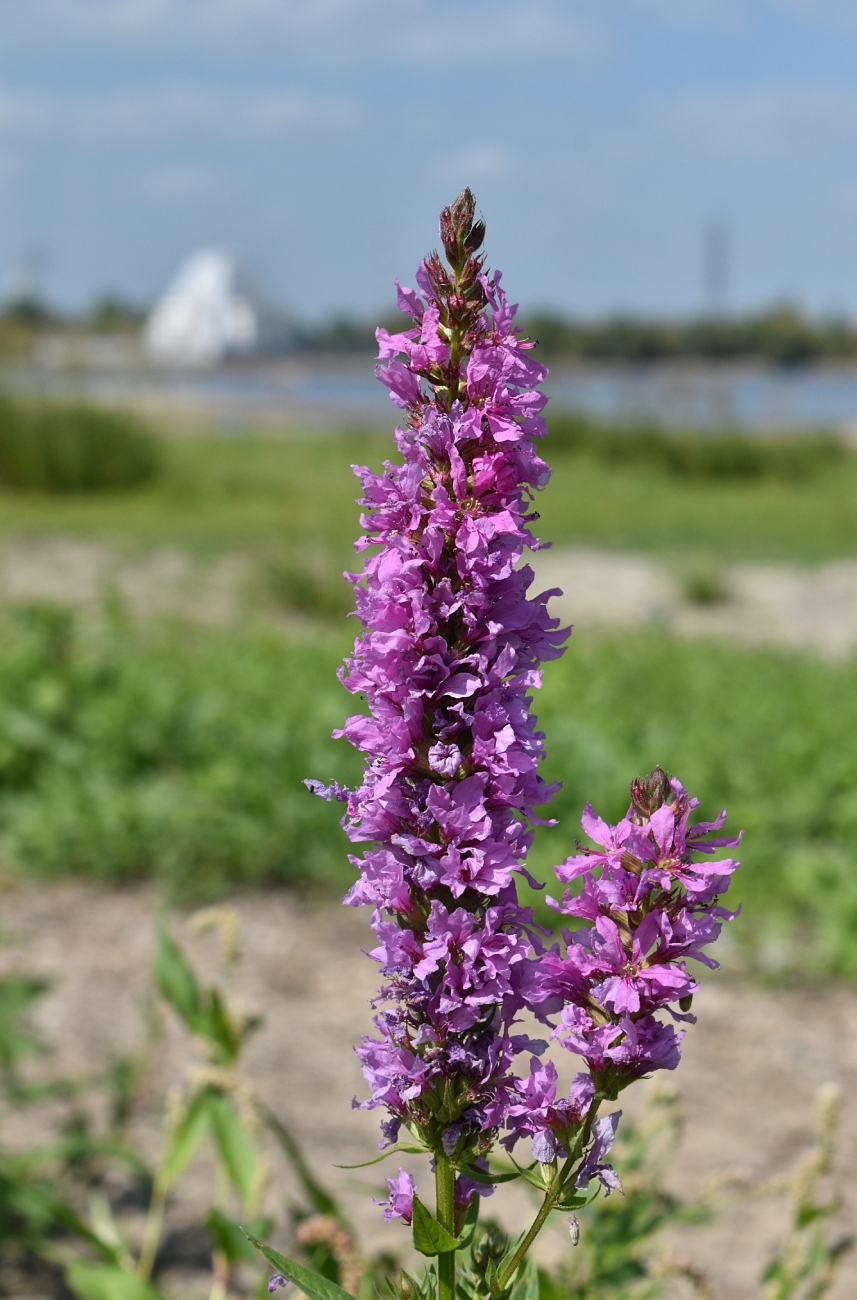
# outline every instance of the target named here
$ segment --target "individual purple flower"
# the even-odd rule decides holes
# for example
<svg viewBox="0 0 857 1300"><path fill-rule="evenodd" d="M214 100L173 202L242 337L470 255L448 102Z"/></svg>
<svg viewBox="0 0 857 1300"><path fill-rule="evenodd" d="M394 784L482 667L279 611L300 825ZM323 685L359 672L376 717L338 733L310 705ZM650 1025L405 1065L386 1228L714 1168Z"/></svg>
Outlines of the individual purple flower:
<svg viewBox="0 0 857 1300"><path fill-rule="evenodd" d="M612 1166L604 1160L614 1144L616 1131L622 1112L618 1111L596 1120L593 1126L593 1142L577 1175L576 1186L580 1189L585 1189L593 1178L598 1178L605 1190L605 1194L609 1196L611 1191L616 1190L622 1193L622 1186L618 1176Z"/></svg>
<svg viewBox="0 0 857 1300"><path fill-rule="evenodd" d="M281 1288L285 1289L289 1284L288 1280L280 1273L270 1276L267 1287L269 1293L274 1293L277 1289Z"/></svg>
<svg viewBox="0 0 857 1300"><path fill-rule="evenodd" d="M388 1222L400 1217L406 1224L410 1225L413 1217L413 1200L416 1193L416 1185L414 1180L408 1172L400 1168L397 1177L386 1179L389 1190L389 1198L385 1201L380 1201L373 1199L373 1203L382 1207L384 1211L384 1217Z"/></svg>
<svg viewBox="0 0 857 1300"><path fill-rule="evenodd" d="M491 1197L497 1189L492 1185L474 1181L461 1174L456 1180L455 1187L455 1202L457 1222L463 1224L464 1217L475 1195L481 1198ZM488 1174L488 1162L484 1157L480 1157L472 1162L474 1166Z"/></svg>
<svg viewBox="0 0 857 1300"><path fill-rule="evenodd" d="M529 1079L517 1081L517 1091L508 1110L507 1125L510 1131L501 1141L511 1151L520 1136L529 1135L533 1140L533 1156L540 1164L550 1164L560 1155L565 1156L574 1138L583 1126L595 1098L595 1088L590 1074L578 1073L573 1081L567 1098L556 1098L558 1072L551 1061L543 1065L535 1058L531 1058Z"/></svg>

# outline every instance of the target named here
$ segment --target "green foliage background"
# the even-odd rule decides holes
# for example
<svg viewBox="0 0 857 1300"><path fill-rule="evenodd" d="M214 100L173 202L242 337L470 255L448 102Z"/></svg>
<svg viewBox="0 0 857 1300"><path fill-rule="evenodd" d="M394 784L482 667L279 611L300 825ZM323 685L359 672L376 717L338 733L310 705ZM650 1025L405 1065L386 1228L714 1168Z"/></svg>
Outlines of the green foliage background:
<svg viewBox="0 0 857 1300"><path fill-rule="evenodd" d="M345 620L352 594L341 576L359 528L351 461L379 466L391 440L371 434L229 438L206 436L162 441L160 476L132 491L56 496L0 491L0 539L48 534L89 538L137 555L167 544L204 558L235 552L251 557L263 579L257 609L244 626L218 629L130 623L121 612L81 618L47 609L0 614L0 866L42 876L78 873L114 880L158 876L175 895L212 896L234 885L276 882L339 890L352 878L337 807L312 798L300 784L305 776L357 780L357 756L329 735L354 706L334 676L356 629ZM731 825L748 830L736 892L746 908L733 932L747 959L761 970L857 976L857 665L713 643L674 641L658 630L626 631L604 638L576 632L566 658L548 667L536 708L549 740L546 776L564 783L553 810L561 824L538 832L532 863L541 877L572 849L583 803L589 799L607 816L621 815L629 778L659 761L702 797L705 814L728 808ZM738 455L724 474L723 450L693 452L694 473L678 472L664 460L664 436L618 434L599 444L597 432L557 421L552 483L538 501L540 534L557 542L620 547L716 566L736 559L809 561L857 554L857 457L825 439Z"/></svg>
<svg viewBox="0 0 857 1300"><path fill-rule="evenodd" d="M340 634L322 632L292 640L270 631L135 630L122 623L82 623L54 610L32 610L5 620L0 637L0 827L4 861L44 876L71 872L118 880L157 875L178 895L212 896L232 885L276 882L343 888L351 878L338 806L313 798L302 786L304 776L356 781L359 763L347 743L329 735L357 703L340 688L334 672L349 644ZM702 796L706 815L727 807L731 826L748 830L736 892L746 911L735 931L761 969L857 975L853 938L857 928L857 666L705 643L679 644L657 631L599 639L575 636L566 657L548 667L536 707L549 739L546 775L564 783L552 810L560 825L539 831L532 860L537 876L547 880L551 865L572 851L585 800L613 818L624 813L629 777L660 762Z"/></svg>

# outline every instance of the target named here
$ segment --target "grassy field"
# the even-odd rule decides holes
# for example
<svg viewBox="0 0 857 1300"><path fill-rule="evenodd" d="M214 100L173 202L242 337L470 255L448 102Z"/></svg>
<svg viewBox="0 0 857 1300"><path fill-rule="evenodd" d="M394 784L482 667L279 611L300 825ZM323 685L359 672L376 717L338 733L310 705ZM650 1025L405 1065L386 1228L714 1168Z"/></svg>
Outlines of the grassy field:
<svg viewBox="0 0 857 1300"><path fill-rule="evenodd" d="M0 492L0 534L62 533L111 540L122 546L150 547L176 543L206 555L237 549L260 555L311 556L334 574L351 561L350 545L358 531L357 486L349 467L353 461L378 467L393 447L389 436L316 434L228 439L212 435L169 440L164 448L165 468L160 480L134 491L61 496ZM640 462L610 463L589 454L551 448L549 439L543 448L554 469L552 482L538 500L540 534L558 544L583 544L716 558L807 562L857 554L857 453L831 464L821 459L817 471L802 479L686 479Z"/></svg>
<svg viewBox="0 0 857 1300"><path fill-rule="evenodd" d="M387 437L322 435L229 439L210 436L165 440L161 478L133 491L64 495L0 492L0 537L47 534L93 538L130 551L177 545L203 557L238 551L266 564L278 599L316 617L289 640L277 628L203 630L179 626L133 626L117 611L95 624L50 609L0 615L0 859L12 869L47 876L76 871L116 881L153 874L178 895L213 895L235 883L342 887L351 876L336 808L309 797L300 783L305 775L356 781L359 763L347 745L329 739L351 704L334 677L353 630L344 619L351 592L338 575L355 561L350 546L359 529L351 461L380 465L391 444ZM759 968L857 976L857 666L705 643L680 644L655 631L595 640L577 636L564 660L549 666L537 709L549 740L547 775L565 783L554 809L561 825L539 832L532 859L538 875L570 851L585 800L614 817L624 810L628 779L660 762L701 795L708 814L727 806L732 824L748 829L739 894L746 911L735 932ZM800 477L684 478L645 461L610 463L591 450L571 449L557 439L553 481L539 501L541 535L559 544L586 544L719 559L806 562L857 554L857 455L819 463Z"/></svg>
<svg viewBox="0 0 857 1300"><path fill-rule="evenodd" d="M354 782L360 768L351 747L329 737L353 705L334 677L348 641L338 632L291 640L275 634L128 628L120 621L98 627L43 609L5 618L0 637L0 845L4 862L40 876L76 872L119 881L154 874L177 895L213 896L231 884L287 883L342 888L352 876L338 808L311 797L300 784L305 775ZM564 659L549 667L536 707L549 739L547 775L564 783L553 810L561 825L539 832L531 864L541 878L572 849L584 801L615 818L625 811L629 779L660 761L702 797L706 814L728 807L731 825L747 831L737 895L746 906L735 933L761 969L857 975L857 850L857 667L702 643L680 644L654 632L605 640L576 639Z"/></svg>

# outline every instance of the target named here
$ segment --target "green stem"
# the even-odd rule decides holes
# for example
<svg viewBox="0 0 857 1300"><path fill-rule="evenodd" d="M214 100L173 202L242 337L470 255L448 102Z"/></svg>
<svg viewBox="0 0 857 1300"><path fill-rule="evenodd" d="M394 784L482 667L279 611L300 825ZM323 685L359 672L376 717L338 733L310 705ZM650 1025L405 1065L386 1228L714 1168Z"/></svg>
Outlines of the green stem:
<svg viewBox="0 0 857 1300"><path fill-rule="evenodd" d="M567 1184L572 1167L579 1157L589 1139L598 1108L603 1098L597 1093L585 1121L563 1166L546 1192L544 1200L529 1230L499 1280L500 1287L504 1288L509 1282L544 1225L556 1201Z"/></svg>
<svg viewBox="0 0 857 1300"><path fill-rule="evenodd" d="M151 1275L155 1260L163 1226L167 1194L167 1184L156 1179L144 1232L144 1236L136 1272L141 1281L147 1282Z"/></svg>
<svg viewBox="0 0 857 1300"><path fill-rule="evenodd" d="M450 1159L441 1151L435 1151L436 1212L438 1222L451 1236L455 1236L455 1171ZM438 1300L454 1300L455 1290L455 1251L438 1255Z"/></svg>

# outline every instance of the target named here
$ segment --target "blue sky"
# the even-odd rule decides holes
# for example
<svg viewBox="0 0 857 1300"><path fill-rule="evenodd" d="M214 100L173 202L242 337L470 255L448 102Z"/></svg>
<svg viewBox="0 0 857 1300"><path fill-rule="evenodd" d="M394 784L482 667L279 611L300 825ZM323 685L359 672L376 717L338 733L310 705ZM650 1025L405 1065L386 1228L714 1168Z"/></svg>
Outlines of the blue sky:
<svg viewBox="0 0 857 1300"><path fill-rule="evenodd" d="M49 297L77 307L105 288L145 301L158 291L184 253L212 241L233 249L276 297L311 317L342 309L364 314L388 306L393 275L408 280L419 257L436 241L436 212L465 183L472 185L488 223L490 258L503 267L511 294L527 306L550 305L587 316L616 310L685 314L702 304L702 232L715 222L730 230L730 307L742 310L789 296L814 311L857 312L857 2L853 0L2 0L0 24L0 284L28 259L38 265Z"/></svg>

